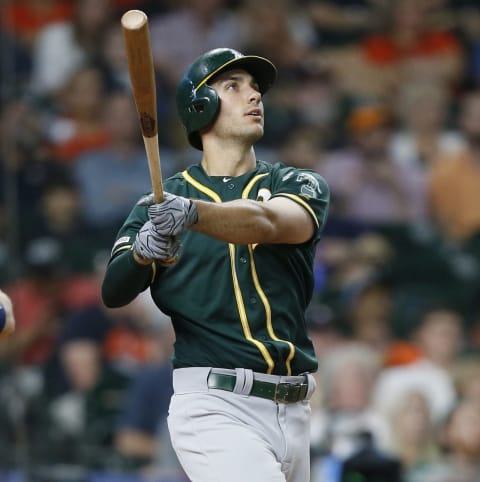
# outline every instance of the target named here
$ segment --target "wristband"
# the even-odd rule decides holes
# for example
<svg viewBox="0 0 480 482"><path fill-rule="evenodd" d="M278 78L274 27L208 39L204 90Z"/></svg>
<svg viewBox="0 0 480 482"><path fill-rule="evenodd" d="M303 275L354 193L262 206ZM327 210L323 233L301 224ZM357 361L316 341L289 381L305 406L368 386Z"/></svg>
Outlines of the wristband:
<svg viewBox="0 0 480 482"><path fill-rule="evenodd" d="M3 305L0 305L0 333L2 332L5 327L6 323L6 311Z"/></svg>

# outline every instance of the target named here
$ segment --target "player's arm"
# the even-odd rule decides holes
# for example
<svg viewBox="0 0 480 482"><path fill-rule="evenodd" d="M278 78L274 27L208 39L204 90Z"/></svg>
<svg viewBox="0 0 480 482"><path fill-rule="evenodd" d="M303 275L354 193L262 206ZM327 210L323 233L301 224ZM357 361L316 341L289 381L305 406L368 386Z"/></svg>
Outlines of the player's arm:
<svg viewBox="0 0 480 482"><path fill-rule="evenodd" d="M222 241L238 244L264 244L268 243L297 244L306 242L318 234L325 222L329 203L329 191L324 179L310 171L284 170L278 178L282 179L274 185L272 197L267 201L257 201L249 199L241 199L222 203L218 203L189 199L166 192L162 203L154 204L152 195L141 201L148 209L148 216L158 231L164 235L176 236L186 229L197 231Z"/></svg>
<svg viewBox="0 0 480 482"><path fill-rule="evenodd" d="M109 262L106 269L101 290L103 303L110 308L123 306L131 302L140 293L147 289L158 273L166 266L165 261L174 259L179 248L179 240L170 236L163 236L157 233L146 215L143 208L136 206L132 211L117 235L117 239L114 244Z"/></svg>
<svg viewBox="0 0 480 482"><path fill-rule="evenodd" d="M196 200L194 201L198 214L198 222L190 227L196 231L226 242L238 244L261 244L270 243L297 244L305 242L312 238L315 227L315 222L310 213L301 205L286 197L276 197L264 202L249 200L238 200L222 203L214 203Z"/></svg>

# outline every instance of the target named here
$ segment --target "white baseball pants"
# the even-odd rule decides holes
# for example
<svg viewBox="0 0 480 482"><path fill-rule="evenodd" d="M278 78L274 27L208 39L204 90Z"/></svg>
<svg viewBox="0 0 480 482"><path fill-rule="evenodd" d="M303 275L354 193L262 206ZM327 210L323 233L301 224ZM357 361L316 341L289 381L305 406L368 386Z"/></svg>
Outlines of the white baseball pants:
<svg viewBox="0 0 480 482"><path fill-rule="evenodd" d="M192 482L310 482L310 476L310 404L309 399L315 388L313 377L308 375L308 394L305 400L289 404L279 403L266 399L207 387L207 379L211 369L207 367L175 369L173 373L174 394L170 404L168 422L172 445L185 472ZM272 375L268 378L280 382L290 382L299 377L282 377Z"/></svg>

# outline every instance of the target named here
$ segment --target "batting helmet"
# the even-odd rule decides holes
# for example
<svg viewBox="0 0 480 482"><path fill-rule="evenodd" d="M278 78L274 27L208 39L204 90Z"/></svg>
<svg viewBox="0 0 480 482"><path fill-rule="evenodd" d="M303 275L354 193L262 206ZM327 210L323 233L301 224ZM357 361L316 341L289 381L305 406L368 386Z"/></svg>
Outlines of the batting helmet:
<svg viewBox="0 0 480 482"><path fill-rule="evenodd" d="M191 64L178 86L176 98L178 113L186 130L190 144L197 149L202 150L202 144L199 132L213 123L220 109L220 100L216 91L207 84L217 75L228 70L237 69L244 69L254 77L259 86L260 93L264 94L274 83L276 76L276 69L272 62L262 57L250 55L245 55L235 50L227 48L218 48L207 52L199 57Z"/></svg>

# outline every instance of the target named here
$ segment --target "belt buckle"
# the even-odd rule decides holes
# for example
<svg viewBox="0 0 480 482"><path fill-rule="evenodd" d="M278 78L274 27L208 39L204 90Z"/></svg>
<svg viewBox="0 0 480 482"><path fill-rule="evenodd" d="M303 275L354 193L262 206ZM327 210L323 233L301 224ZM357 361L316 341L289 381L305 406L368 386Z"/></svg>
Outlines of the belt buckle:
<svg viewBox="0 0 480 482"><path fill-rule="evenodd" d="M295 384L284 382L276 384L275 389L273 400L278 403L288 403L298 401L299 391L300 393L301 383L295 383ZM295 394L295 399L291 399L293 394Z"/></svg>
<svg viewBox="0 0 480 482"><path fill-rule="evenodd" d="M278 403L292 403L297 402L304 399L306 396L301 397L302 393L302 389L304 389L304 396L308 389L308 383L290 383L284 382L276 384L275 389L273 400Z"/></svg>

